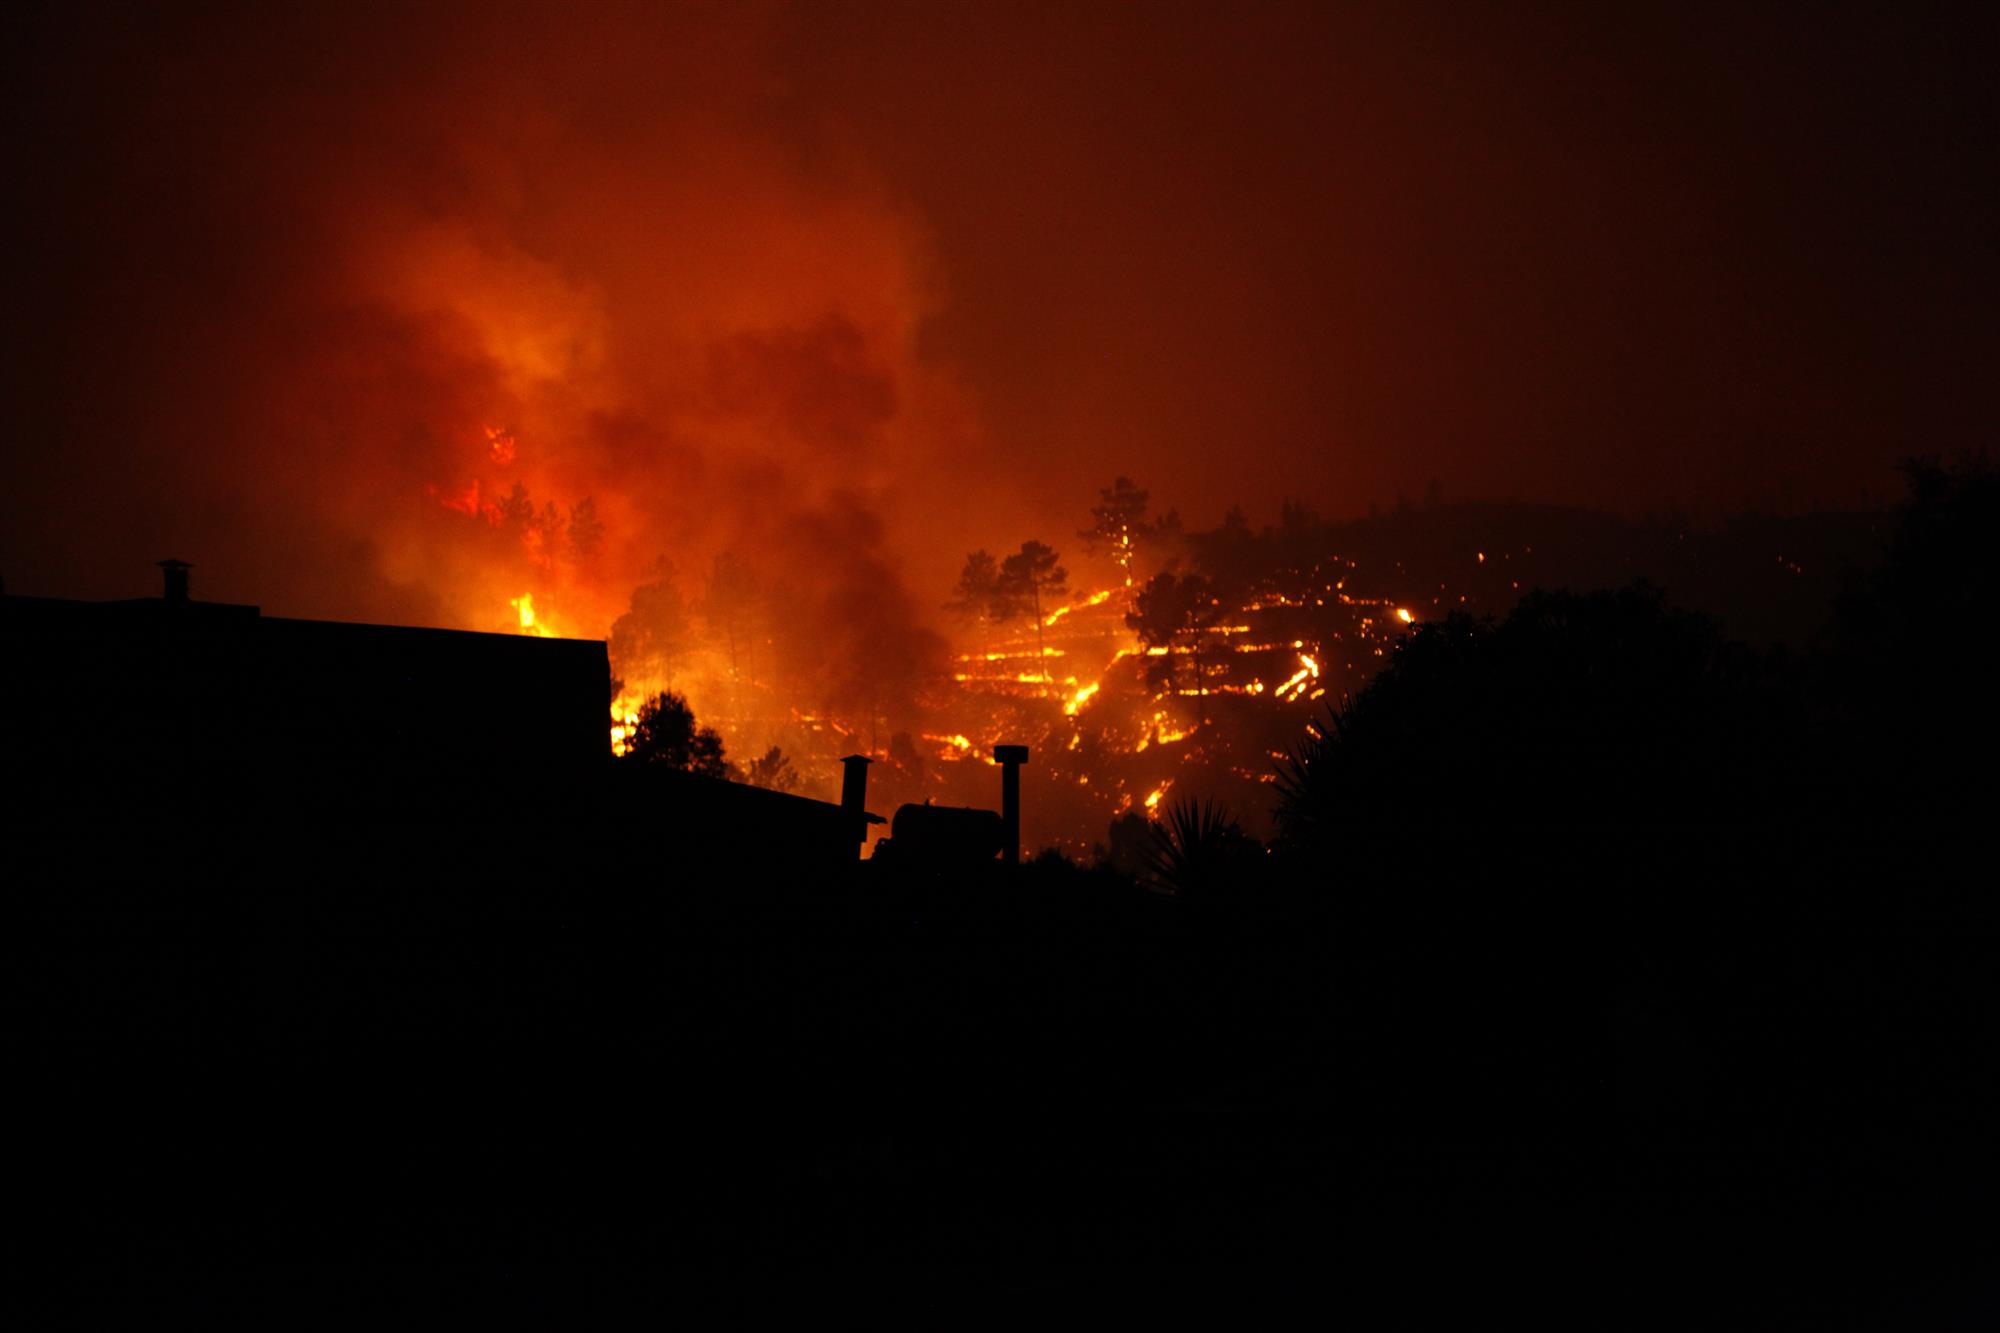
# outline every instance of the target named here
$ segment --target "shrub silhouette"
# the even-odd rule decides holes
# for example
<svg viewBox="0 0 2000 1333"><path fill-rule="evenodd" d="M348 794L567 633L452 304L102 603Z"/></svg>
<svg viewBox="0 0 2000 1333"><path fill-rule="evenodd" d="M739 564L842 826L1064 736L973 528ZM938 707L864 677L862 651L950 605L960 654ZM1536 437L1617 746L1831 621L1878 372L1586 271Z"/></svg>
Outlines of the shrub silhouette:
<svg viewBox="0 0 2000 1333"><path fill-rule="evenodd" d="M730 766L726 763L721 738L713 729L699 726L684 696L672 691L665 691L647 700L640 708L631 736L625 762L661 766L717 779L731 777Z"/></svg>
<svg viewBox="0 0 2000 1333"><path fill-rule="evenodd" d="M1294 850L1318 845L1328 838L1387 822L1479 827L1520 820L1655 820L1736 813L1776 782L1771 759L1783 750L1773 671L1749 650L1726 643L1706 617L1670 609L1658 589L1641 582L1613 592L1533 592L1499 624L1459 615L1422 627L1400 646L1392 663L1366 689L1337 708L1279 768L1277 818L1283 843Z"/></svg>
<svg viewBox="0 0 2000 1333"><path fill-rule="evenodd" d="M1838 605L1822 673L1824 732L1842 737L1842 752L1827 758L1863 776L1870 806L1919 813L1990 802L1992 751L2000 739L2000 698L1993 686L2000 669L2000 624L1993 613L2000 602L2000 470L1982 455L1946 466L1928 458L1905 463L1909 494L1879 566L1851 579Z"/></svg>
<svg viewBox="0 0 2000 1333"><path fill-rule="evenodd" d="M1175 800L1160 823L1153 825L1145 852L1147 885L1188 900L1205 900L1243 885L1256 871L1263 851L1224 807L1209 800Z"/></svg>

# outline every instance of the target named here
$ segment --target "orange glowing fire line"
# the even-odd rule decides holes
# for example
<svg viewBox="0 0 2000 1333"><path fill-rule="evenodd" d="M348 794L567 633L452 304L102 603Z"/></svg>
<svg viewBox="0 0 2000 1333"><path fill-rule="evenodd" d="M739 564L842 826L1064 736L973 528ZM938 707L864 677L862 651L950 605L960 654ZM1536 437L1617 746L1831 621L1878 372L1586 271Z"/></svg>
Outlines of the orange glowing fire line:
<svg viewBox="0 0 2000 1333"><path fill-rule="evenodd" d="M1092 594L1081 601L1058 608L1044 617L1044 627L1052 626L1065 616L1078 609L1098 606L1109 600L1113 594L1112 590L1107 589Z"/></svg>

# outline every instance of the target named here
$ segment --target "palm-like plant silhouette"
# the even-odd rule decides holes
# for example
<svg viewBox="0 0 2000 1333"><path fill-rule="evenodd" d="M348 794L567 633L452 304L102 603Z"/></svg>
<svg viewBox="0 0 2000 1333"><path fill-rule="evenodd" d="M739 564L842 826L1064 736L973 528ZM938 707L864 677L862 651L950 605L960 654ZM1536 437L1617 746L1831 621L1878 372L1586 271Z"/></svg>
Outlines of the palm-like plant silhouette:
<svg viewBox="0 0 2000 1333"><path fill-rule="evenodd" d="M1353 706L1351 697L1343 697L1338 707L1329 700L1324 720L1310 729L1306 738L1278 763L1275 784L1277 798L1276 815L1280 833L1279 847L1311 845L1327 836L1339 813L1336 770L1341 757L1339 747Z"/></svg>
<svg viewBox="0 0 2000 1333"><path fill-rule="evenodd" d="M1259 848L1225 808L1207 799L1175 801L1159 824L1154 826L1152 840L1145 854L1148 887L1184 898L1207 897L1242 881L1253 867Z"/></svg>

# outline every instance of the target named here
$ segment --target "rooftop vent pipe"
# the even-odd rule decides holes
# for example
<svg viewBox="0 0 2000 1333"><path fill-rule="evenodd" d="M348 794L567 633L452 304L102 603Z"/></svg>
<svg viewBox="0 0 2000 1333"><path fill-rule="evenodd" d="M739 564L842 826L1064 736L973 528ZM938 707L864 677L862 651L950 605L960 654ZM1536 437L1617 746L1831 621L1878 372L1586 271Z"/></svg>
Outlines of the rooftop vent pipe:
<svg viewBox="0 0 2000 1333"><path fill-rule="evenodd" d="M164 576L163 599L170 604L186 604L189 600L189 572L193 566L188 562L170 558L156 562Z"/></svg>
<svg viewBox="0 0 2000 1333"><path fill-rule="evenodd" d="M855 856L859 858L862 845L866 843L868 819L865 809L868 765L872 762L870 758L858 754L842 757L843 775L841 802L842 813L850 818L856 843Z"/></svg>
<svg viewBox="0 0 2000 1333"><path fill-rule="evenodd" d="M1020 795L1019 774L1020 766L1028 761L1029 751L1025 745L995 745L992 758L1002 766L1002 787L1003 855L1005 865L1018 866L1020 859Z"/></svg>

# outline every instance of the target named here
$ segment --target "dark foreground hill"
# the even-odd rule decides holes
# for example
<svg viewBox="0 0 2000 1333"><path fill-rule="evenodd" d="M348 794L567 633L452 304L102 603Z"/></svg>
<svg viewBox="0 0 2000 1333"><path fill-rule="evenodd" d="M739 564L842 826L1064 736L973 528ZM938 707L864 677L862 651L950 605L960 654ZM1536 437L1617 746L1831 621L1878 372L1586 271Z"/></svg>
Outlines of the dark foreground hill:
<svg viewBox="0 0 2000 1333"><path fill-rule="evenodd" d="M245 858L187 842L181 871L14 894L7 1037L30 1254L85 1295L133 1273L208 1274L225 1286L277 1273L504 1273L550 1267L667 1275L688 1295L739 1271L828 1273L861 1283L993 1267L1020 1284L1145 1271L1256 1271L1277 1282L1329 1288L1332 1309L1521 1301L1630 1318L1710 1309L1741 1284L1773 1310L1895 1310L1920 1300L1957 1301L1982 1270L1978 1237L1957 1219L1991 1189L1992 909L1968 841L1925 828L1689 830L1549 823L1498 846L1395 829L1331 891L1227 901L1163 898L1105 874L1045 863L1007 879L771 881L746 864L576 851L557 829L515 851L505 828L477 827L305 866L281 844Z"/></svg>

